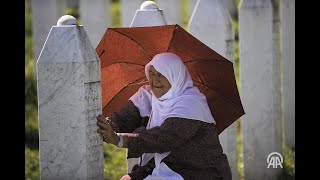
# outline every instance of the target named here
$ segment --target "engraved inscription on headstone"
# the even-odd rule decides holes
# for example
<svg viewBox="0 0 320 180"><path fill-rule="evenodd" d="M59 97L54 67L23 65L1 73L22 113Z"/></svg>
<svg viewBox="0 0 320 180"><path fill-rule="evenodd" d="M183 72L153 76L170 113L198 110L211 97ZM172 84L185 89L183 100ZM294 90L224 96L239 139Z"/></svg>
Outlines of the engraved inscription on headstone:
<svg viewBox="0 0 320 180"><path fill-rule="evenodd" d="M96 117L101 113L100 92L100 82L91 82L89 83L85 83L84 85L85 93L85 97L86 119L86 126L87 148L87 159L88 163L92 166L90 171L88 173L88 178L93 177L99 175L103 175L103 169L99 168L94 168L94 163L97 161L101 160L101 154L103 154L103 149L102 145L103 143L101 135L97 132Z"/></svg>

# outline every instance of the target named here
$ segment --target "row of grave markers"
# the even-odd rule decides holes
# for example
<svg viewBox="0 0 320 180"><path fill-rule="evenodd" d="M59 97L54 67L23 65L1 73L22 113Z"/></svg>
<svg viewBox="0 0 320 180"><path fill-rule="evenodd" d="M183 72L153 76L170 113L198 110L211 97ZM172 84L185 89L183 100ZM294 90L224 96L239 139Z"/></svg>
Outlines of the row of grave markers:
<svg viewBox="0 0 320 180"><path fill-rule="evenodd" d="M78 9L81 23L85 28L94 47L96 47L103 35L106 29L111 26L112 22L111 13L111 0L35 0L31 0L31 7L33 22L33 30L35 59L37 59L51 27L61 16L65 15L65 9L68 7ZM164 10L165 17L168 24L182 24L182 0L157 0L156 2L160 8ZM129 27L137 9L139 9L144 0L119 0L121 5L120 10L121 21L120 23L122 27ZM223 5L228 8L230 13L234 15L237 14L237 9L235 0L223 0ZM197 2L197 0L187 0L188 15L190 18Z"/></svg>

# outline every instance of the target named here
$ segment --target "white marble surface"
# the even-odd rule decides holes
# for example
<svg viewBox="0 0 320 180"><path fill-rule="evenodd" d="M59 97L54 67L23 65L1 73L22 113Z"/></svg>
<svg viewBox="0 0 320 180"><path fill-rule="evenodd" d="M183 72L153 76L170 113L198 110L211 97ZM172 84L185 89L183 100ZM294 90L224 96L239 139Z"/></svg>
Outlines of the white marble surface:
<svg viewBox="0 0 320 180"><path fill-rule="evenodd" d="M194 12L190 20L189 25L189 32L203 42L208 46L232 62L234 62L234 29L232 20L230 15L224 5L222 0L201 0L196 4ZM237 122L235 122L222 132L219 136L219 138L225 154L227 155L232 174L233 179L238 179L237 146Z"/></svg>
<svg viewBox="0 0 320 180"><path fill-rule="evenodd" d="M159 26L166 25L167 23L162 10L158 8L157 4L153 2L147 1L143 3L142 3L140 7L141 8L137 10L134 16L130 25L130 27L140 27L155 26Z"/></svg>
<svg viewBox="0 0 320 180"><path fill-rule="evenodd" d="M283 115L284 113L285 140L285 144L293 149L295 146L295 0L281 0L282 14L281 18L282 26L282 56L283 88L283 103L284 109Z"/></svg>
<svg viewBox="0 0 320 180"><path fill-rule="evenodd" d="M246 113L241 119L241 123L243 139L244 175L244 179L275 179L281 172L282 168L268 168L267 158L270 153L275 152L282 153L281 134L281 118L280 113L281 108L279 103L280 97L279 68L279 33L273 28L278 28L278 22L274 21L274 15L271 1L261 0L243 0L239 12L240 67L241 91L242 102Z"/></svg>
<svg viewBox="0 0 320 180"><path fill-rule="evenodd" d="M145 1L143 0L120 0L121 8L121 21L122 27L129 27L131 23L134 16L135 16L136 10L137 10L141 7L139 6Z"/></svg>
<svg viewBox="0 0 320 180"><path fill-rule="evenodd" d="M111 0L79 0L79 10L81 20L81 24L83 25L88 35L93 47L96 48L108 27L111 27L111 11L110 13L111 5Z"/></svg>
<svg viewBox="0 0 320 180"><path fill-rule="evenodd" d="M37 62L37 77L38 99L39 119L40 171L41 179L103 179L103 153L102 138L97 132L96 117L101 111L100 63L97 56L82 26L70 25L72 26L53 26Z"/></svg>
<svg viewBox="0 0 320 180"><path fill-rule="evenodd" d="M167 24L169 25L174 24L180 24L178 25L182 26L182 1L180 0L156 0L156 2L158 5L159 9L162 9L165 15L165 19L167 20Z"/></svg>

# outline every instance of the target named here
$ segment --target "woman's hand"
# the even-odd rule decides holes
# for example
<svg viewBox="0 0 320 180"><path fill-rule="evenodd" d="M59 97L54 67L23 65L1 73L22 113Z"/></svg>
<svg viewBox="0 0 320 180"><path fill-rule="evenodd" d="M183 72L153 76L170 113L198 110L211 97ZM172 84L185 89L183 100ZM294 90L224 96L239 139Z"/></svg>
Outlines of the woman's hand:
<svg viewBox="0 0 320 180"><path fill-rule="evenodd" d="M129 175L126 175L122 176L120 180L131 180L131 177Z"/></svg>
<svg viewBox="0 0 320 180"><path fill-rule="evenodd" d="M118 135L114 132L111 126L107 120L104 116L100 114L100 115L97 116L97 124L99 128L98 127L97 132L101 134L103 138L103 141L107 142L105 143L110 143L117 146L119 139Z"/></svg>

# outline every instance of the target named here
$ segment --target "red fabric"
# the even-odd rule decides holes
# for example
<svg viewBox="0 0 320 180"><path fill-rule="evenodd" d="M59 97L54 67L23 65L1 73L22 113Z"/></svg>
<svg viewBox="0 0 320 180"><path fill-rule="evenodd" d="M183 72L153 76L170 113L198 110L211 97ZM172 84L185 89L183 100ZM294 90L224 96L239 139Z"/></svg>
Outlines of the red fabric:
<svg viewBox="0 0 320 180"><path fill-rule="evenodd" d="M194 85L198 87L200 91L206 95L211 112L217 123L218 132L220 133L231 124L244 114L244 111L236 84L235 76L232 62L223 57L194 37L178 25L168 25L164 26L144 27L122 28L108 28L96 49L96 51L100 59L101 67L102 103L104 116L110 116L112 112L119 111L121 107L127 103L129 97L133 95L142 85L146 84L146 80L144 71L144 67L157 53L170 52L177 54L185 63L194 81Z"/></svg>

